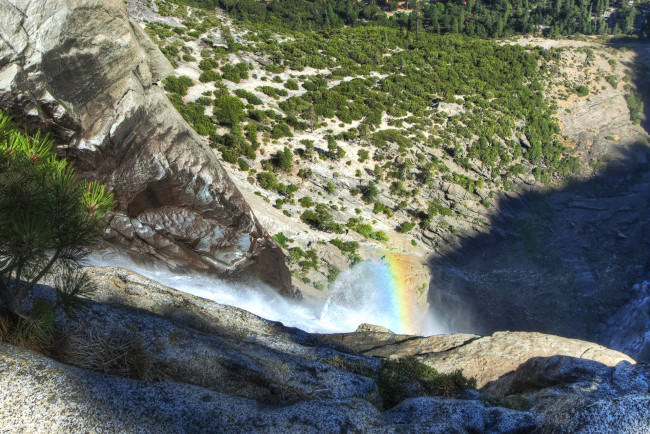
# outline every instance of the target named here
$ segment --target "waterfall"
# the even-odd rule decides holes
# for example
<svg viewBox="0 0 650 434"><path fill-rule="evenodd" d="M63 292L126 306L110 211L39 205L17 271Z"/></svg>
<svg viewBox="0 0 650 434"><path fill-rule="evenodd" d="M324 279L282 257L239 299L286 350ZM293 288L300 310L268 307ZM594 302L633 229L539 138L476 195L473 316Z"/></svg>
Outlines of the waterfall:
<svg viewBox="0 0 650 434"><path fill-rule="evenodd" d="M127 258L112 253L101 256L92 256L86 261L88 265L100 267L121 267L135 272L159 283L187 293L214 301L218 303L237 307L269 320L278 321L287 326L297 327L309 332L322 333L353 332L363 322L385 327L396 333L429 334L441 333L430 316L420 306L408 304L399 284L391 274L389 265L378 261L363 261L348 270L343 271L332 284L327 299L310 298L303 300L289 299L281 296L272 288L262 283L238 283L201 275L176 274L165 267L151 268L139 266Z"/></svg>

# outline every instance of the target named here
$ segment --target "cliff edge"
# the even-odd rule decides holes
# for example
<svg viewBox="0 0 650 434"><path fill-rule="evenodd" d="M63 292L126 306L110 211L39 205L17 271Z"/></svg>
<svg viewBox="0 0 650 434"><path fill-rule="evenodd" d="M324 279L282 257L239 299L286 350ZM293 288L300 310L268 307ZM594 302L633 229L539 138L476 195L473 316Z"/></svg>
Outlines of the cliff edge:
<svg viewBox="0 0 650 434"><path fill-rule="evenodd" d="M124 3L117 0L26 1L8 0L0 2L0 109L9 112L28 128L39 128L52 134L60 144L60 153L75 162L76 169L85 177L99 179L114 191L118 208L104 237L107 243L127 251L137 261L161 260L174 269L200 271L230 277L252 276L272 285L286 295L293 295L290 273L281 250L260 224L208 145L178 114L157 84L172 69L168 62L144 32L128 18Z"/></svg>

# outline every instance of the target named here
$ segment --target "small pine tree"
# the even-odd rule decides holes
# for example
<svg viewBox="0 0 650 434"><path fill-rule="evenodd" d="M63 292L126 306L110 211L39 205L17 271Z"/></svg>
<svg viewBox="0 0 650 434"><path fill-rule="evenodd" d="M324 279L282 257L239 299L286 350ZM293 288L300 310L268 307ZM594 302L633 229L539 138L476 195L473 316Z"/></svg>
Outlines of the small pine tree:
<svg viewBox="0 0 650 434"><path fill-rule="evenodd" d="M285 172L291 172L292 167L293 163L293 153L288 147L284 147L283 151L278 152L277 157L277 164L280 169Z"/></svg>
<svg viewBox="0 0 650 434"><path fill-rule="evenodd" d="M21 314L22 302L38 282L48 273L56 272L57 304L71 314L78 300L75 296L89 291L92 286L88 278L80 269L79 262L88 252L84 249L100 235L105 223L104 217L113 207L113 195L98 183L79 180L68 161L56 158L53 149L53 140L39 132L30 136L14 127L9 116L0 111L0 241L0 314L27 319Z"/></svg>

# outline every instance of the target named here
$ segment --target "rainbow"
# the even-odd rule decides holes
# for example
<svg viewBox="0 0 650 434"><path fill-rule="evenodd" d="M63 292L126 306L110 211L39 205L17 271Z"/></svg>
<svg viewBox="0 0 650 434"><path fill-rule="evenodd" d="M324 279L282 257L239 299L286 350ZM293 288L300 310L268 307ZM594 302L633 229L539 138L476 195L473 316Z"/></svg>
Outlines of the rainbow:
<svg viewBox="0 0 650 434"><path fill-rule="evenodd" d="M414 295L407 290L406 284L410 276L403 262L394 254L387 252L383 257L373 260L375 276L375 282L378 286L376 289L379 302L386 313L387 319L391 324L386 326L393 332L401 334L416 334L421 333L421 309L417 306Z"/></svg>

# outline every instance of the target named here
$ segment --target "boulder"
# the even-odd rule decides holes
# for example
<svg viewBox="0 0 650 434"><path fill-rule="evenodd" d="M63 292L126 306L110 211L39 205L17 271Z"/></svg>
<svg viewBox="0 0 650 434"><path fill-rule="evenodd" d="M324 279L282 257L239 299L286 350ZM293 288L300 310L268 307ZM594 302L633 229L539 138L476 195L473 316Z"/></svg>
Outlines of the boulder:
<svg viewBox="0 0 650 434"><path fill-rule="evenodd" d="M4 427L11 427L12 431L21 431L39 433L62 432L177 432L181 433L226 432L340 432L345 429L358 432L381 423L380 412L368 401L361 399L324 399L304 401L277 407L263 406L254 400L179 382L148 382L99 373L62 364L34 352L0 343L0 417Z"/></svg>
<svg viewBox="0 0 650 434"><path fill-rule="evenodd" d="M460 114L465 111L463 105L455 103L450 103L440 102L433 105L433 107L437 112L445 114L449 117L452 117Z"/></svg>
<svg viewBox="0 0 650 434"><path fill-rule="evenodd" d="M365 323L359 325L356 331L359 332L371 332L376 333L378 332L383 333L388 333L392 334L392 332L388 329L384 327L376 325Z"/></svg>
<svg viewBox="0 0 650 434"><path fill-rule="evenodd" d="M31 129L39 128L54 135L62 155L73 160L82 176L105 182L115 194L117 211L105 236L106 242L129 252L135 260L158 259L173 268L231 276L260 278L288 295L293 295L290 273L281 250L259 223L207 144L178 114L157 83L172 71L169 63L140 27L128 19L124 2L117 0L72 0L64 2L9 0L0 4L0 109L9 112L22 124Z"/></svg>
<svg viewBox="0 0 650 434"><path fill-rule="evenodd" d="M486 385L483 391L490 399L515 395L519 397L518 402L525 403L528 410L537 416L540 426L539 432L546 433L559 432L592 433L637 433L650 431L650 396L648 388L649 377L647 368L643 366L636 366L624 361L613 367L591 360L565 356L534 358L521 365L517 369Z"/></svg>
<svg viewBox="0 0 650 434"><path fill-rule="evenodd" d="M467 192L464 188L457 184L453 183L445 182L442 186L443 191L447 193L446 197L454 202L460 201L468 196Z"/></svg>
<svg viewBox="0 0 650 434"><path fill-rule="evenodd" d="M436 335L427 337L419 337L377 332L356 332L352 333L328 335L329 338L342 343L350 348L363 354L384 357L401 357L413 355L426 364L443 373L461 369L466 377L475 377L479 387L514 369L531 358L564 355L597 361L613 367L621 361L634 362L629 356L594 343L533 332L497 332L490 336L481 337L469 334Z"/></svg>
<svg viewBox="0 0 650 434"><path fill-rule="evenodd" d="M630 357L624 354L590 342L531 332L497 332L492 335L480 338L458 347L450 351L426 354L421 357L422 361L442 372L450 372L456 369L461 369L466 376L476 377L479 387L509 371L515 369L521 364L534 357L542 357L558 355L566 355L600 362L610 366L614 366L621 361L635 362Z"/></svg>
<svg viewBox="0 0 650 434"><path fill-rule="evenodd" d="M561 384L581 382L593 380L603 383L604 379L612 374L612 368L602 363L594 361L565 356L554 356L552 357L534 357L521 364L518 368L487 384L485 388L488 392L503 396L516 394L531 390L536 390Z"/></svg>
<svg viewBox="0 0 650 434"><path fill-rule="evenodd" d="M471 432L494 433L524 433L531 432L538 426L535 416L528 412L524 412L495 407L487 409L480 401L472 400L463 400L434 397L421 397L407 399L386 413L385 417L388 422L395 424L399 424L407 422L411 424L417 424L422 427L435 428L432 432Z"/></svg>

